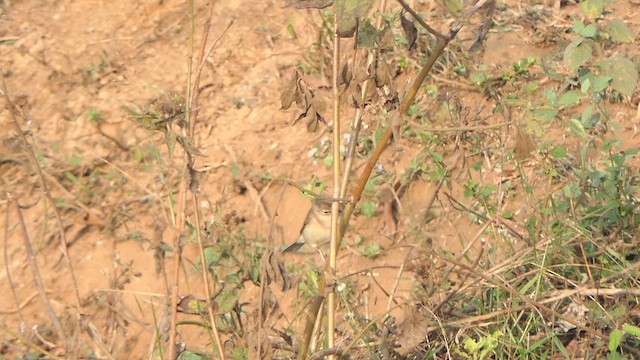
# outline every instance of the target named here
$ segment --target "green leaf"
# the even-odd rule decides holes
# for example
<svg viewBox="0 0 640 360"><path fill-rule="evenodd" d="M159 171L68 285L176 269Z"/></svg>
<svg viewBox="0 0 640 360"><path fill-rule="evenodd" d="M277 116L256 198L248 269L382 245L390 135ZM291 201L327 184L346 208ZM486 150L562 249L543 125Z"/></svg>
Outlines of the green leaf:
<svg viewBox="0 0 640 360"><path fill-rule="evenodd" d="M362 255L367 257L372 258L376 256L380 253L381 249L380 245L377 243L373 243L369 245L361 245L357 247L358 252Z"/></svg>
<svg viewBox="0 0 640 360"><path fill-rule="evenodd" d="M360 207L363 214L368 217L373 217L375 214L376 210L376 206L375 202L371 201L363 201Z"/></svg>
<svg viewBox="0 0 640 360"><path fill-rule="evenodd" d="M592 23L586 26L579 20L575 20L573 27L574 32L583 37L594 38L597 32L597 30L596 25Z"/></svg>
<svg viewBox="0 0 640 360"><path fill-rule="evenodd" d="M633 62L627 58L617 54L604 61L604 68L605 74L611 77L611 86L625 96L631 96L638 82L638 72Z"/></svg>
<svg viewBox="0 0 640 360"><path fill-rule="evenodd" d="M464 6L460 0L444 0L443 2L448 11L449 11L455 16L459 16Z"/></svg>
<svg viewBox="0 0 640 360"><path fill-rule="evenodd" d="M70 155L67 160L70 165L75 166L80 166L82 162L82 158L75 155Z"/></svg>
<svg viewBox="0 0 640 360"><path fill-rule="evenodd" d="M595 79L592 86L594 92L597 93L603 91L609 84L609 82L613 79L609 76L599 76L595 78Z"/></svg>
<svg viewBox="0 0 640 360"><path fill-rule="evenodd" d="M555 158L563 158L567 156L567 148L563 146L556 146L550 151L550 155Z"/></svg>
<svg viewBox="0 0 640 360"><path fill-rule="evenodd" d="M537 117L539 117L546 122L552 121L558 113L559 112L555 109L551 108L542 108L538 109L534 109L533 114Z"/></svg>
<svg viewBox="0 0 640 360"><path fill-rule="evenodd" d="M579 120L575 119L570 119L568 123L569 128L575 133L573 134L580 136L584 141L588 140L588 137L582 124Z"/></svg>
<svg viewBox="0 0 640 360"><path fill-rule="evenodd" d="M188 350L184 350L186 351L181 352L177 358L177 360L201 360L204 358L198 354Z"/></svg>
<svg viewBox="0 0 640 360"><path fill-rule="evenodd" d="M584 42L580 42L576 44L576 42L573 42L566 47L564 52L563 61L566 67L570 69L571 71L575 71L582 65L586 62L591 59L592 53L592 47L588 44Z"/></svg>
<svg viewBox="0 0 640 360"><path fill-rule="evenodd" d="M580 2L580 6L582 10L586 17L593 19L601 16L604 10L603 5L605 0L584 0Z"/></svg>
<svg viewBox="0 0 640 360"><path fill-rule="evenodd" d="M219 295L215 297L215 302L219 307L219 313L227 313L233 309L240 296L240 291L236 288L225 287Z"/></svg>
<svg viewBox="0 0 640 360"><path fill-rule="evenodd" d="M215 247L208 247L204 249L204 254L207 267L208 267L219 262L219 261L222 257L222 253L219 248Z"/></svg>
<svg viewBox="0 0 640 360"><path fill-rule="evenodd" d="M586 128L585 124L589 124L591 119L591 115L593 110L592 107L588 106L582 112L580 120L584 127L585 126Z"/></svg>
<svg viewBox="0 0 640 360"><path fill-rule="evenodd" d="M135 148L134 151L133 158L134 162L139 163L144 159L144 154L142 150L138 147L139 148Z"/></svg>
<svg viewBox="0 0 640 360"><path fill-rule="evenodd" d="M634 41L635 35L627 26L621 19L615 19L609 22L605 28L606 32L610 35L612 40L615 42L626 43L630 43Z"/></svg>
<svg viewBox="0 0 640 360"><path fill-rule="evenodd" d="M84 187L80 180L72 173L68 171L67 170L64 174L67 179L68 179L76 185L80 187Z"/></svg>
<svg viewBox="0 0 640 360"><path fill-rule="evenodd" d="M627 324L625 324L622 326L622 330L636 337L640 338L640 327L635 326Z"/></svg>
<svg viewBox="0 0 640 360"><path fill-rule="evenodd" d="M591 85L590 78L586 78L585 80L581 82L581 92L583 93L587 93Z"/></svg>
<svg viewBox="0 0 640 360"><path fill-rule="evenodd" d="M332 155L327 155L323 160L324 164L328 167L331 167L333 164L334 160Z"/></svg>
<svg viewBox="0 0 640 360"><path fill-rule="evenodd" d="M616 351L622 339L623 334L621 330L617 329L616 329L612 331L611 332L609 336L609 342L608 347L609 351L614 352Z"/></svg>
<svg viewBox="0 0 640 360"><path fill-rule="evenodd" d="M581 95L580 91L570 90L572 91L568 91L562 95L559 101L559 105L562 106L566 106L573 105L579 103Z"/></svg>

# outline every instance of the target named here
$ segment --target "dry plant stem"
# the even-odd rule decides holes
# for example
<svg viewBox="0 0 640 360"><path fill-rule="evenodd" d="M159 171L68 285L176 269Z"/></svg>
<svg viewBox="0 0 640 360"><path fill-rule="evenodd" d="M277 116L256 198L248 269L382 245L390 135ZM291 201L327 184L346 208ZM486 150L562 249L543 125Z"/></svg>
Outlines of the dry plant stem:
<svg viewBox="0 0 640 360"><path fill-rule="evenodd" d="M194 29L195 25L194 16L194 0L189 0L189 12L190 22L187 88L186 114L189 127L187 137L194 139L198 110L199 84L204 62L220 39L218 39L204 56L213 14L213 0L209 5L209 13L205 24L202 41L197 61L198 69L192 82ZM172 318L171 322L170 347L167 356L172 358L175 354L175 340L177 329L177 310L178 286L182 249L181 238L185 230L186 193L188 189L185 174L193 165L193 160L190 154L185 151L184 155L185 165L183 169L180 187L180 200L177 223L178 231L178 236L175 243L177 252L174 267L175 274L171 303ZM224 360L224 352L218 331L215 322L215 316L211 298L211 292L208 273L206 267L206 262L200 229L200 211L198 197L194 192L192 196L196 219L198 244L201 260L206 299L211 326L216 345L219 358ZM232 21L227 28L231 27Z"/></svg>
<svg viewBox="0 0 640 360"><path fill-rule="evenodd" d="M196 234L197 236L198 246L200 255L201 269L204 285L205 295L208 311L210 324L218 353L219 359L223 360L225 359L221 341L215 321L215 317L214 310L211 298L212 293L209 282L210 277L207 268L207 263L204 251L204 247L202 241L202 235L200 229L200 215L199 200L197 195L193 193L192 197L194 209L196 209L195 213L197 228Z"/></svg>
<svg viewBox="0 0 640 360"><path fill-rule="evenodd" d="M504 122L490 125L472 126L452 127L446 128L434 128L426 127L412 120L407 121L414 126L421 129L421 130L433 132L449 132L472 131L478 131L494 129L503 127L511 125L515 122L512 121Z"/></svg>
<svg viewBox="0 0 640 360"><path fill-rule="evenodd" d="M36 256L33 250L26 226L17 200L11 197L10 200L13 204L18 218L26 251L28 256L28 260L33 276L35 284L46 312L53 324L59 339L60 340L68 341L66 334L48 298L36 259Z"/></svg>
<svg viewBox="0 0 640 360"><path fill-rule="evenodd" d="M340 197L340 166L341 162L340 149L340 91L338 87L338 75L340 67L340 39L338 35L338 20L336 15L334 21L333 58L333 110L334 115L333 124L333 197ZM330 281L335 281L337 254L338 242L340 238L339 213L339 203L333 201L331 215L331 244L329 258L329 265L328 272L325 267L325 278L334 278ZM336 304L335 287L330 285L327 300L327 346L331 348L335 347L335 308ZM335 360L335 355L333 354L328 356L330 360Z"/></svg>
<svg viewBox="0 0 640 360"><path fill-rule="evenodd" d="M414 19L430 33L438 38L439 40L450 41L447 37L436 30L430 27L411 7L402 0L398 0L398 1L402 7L414 17Z"/></svg>
<svg viewBox="0 0 640 360"><path fill-rule="evenodd" d="M347 158L344 170L340 194L340 198L345 198L348 190L348 185L355 156L355 150L362 122L362 114L365 106L358 106L352 127L347 152ZM371 83L371 79L366 79L362 85L360 104L364 104L366 95L369 91L369 87ZM386 7L386 0L381 0L379 7L379 13L383 14ZM382 24L383 16L377 16L375 22L375 27L380 28ZM354 51L352 66L356 67L355 60L357 52ZM357 34L354 38L354 49L357 48ZM376 56L377 49L374 48L373 52L368 55L372 56Z"/></svg>
<svg viewBox="0 0 640 360"><path fill-rule="evenodd" d="M354 209L355 205L359 200L372 171L380 157L392 135L392 126L389 126L383 134L379 142L373 151L364 168L361 173L356 185L353 196L354 202L346 205L344 210L340 233L344 233ZM405 114L410 105L413 101L421 85L437 59L451 40L452 40L460 29L460 25L455 25L450 31L449 35L445 40L439 39L438 42L431 55L407 92L398 110L400 114Z"/></svg>
<svg viewBox="0 0 640 360"><path fill-rule="evenodd" d="M308 351L310 343L314 330L316 320L320 310L321 306L324 301L325 297L319 294L313 298L310 305L305 322L305 326L302 344L297 357L298 360L302 360L306 359L306 355Z"/></svg>
<svg viewBox="0 0 640 360"><path fill-rule="evenodd" d="M204 56L198 59L199 63L195 78L197 81L195 82L193 87L196 92L196 94L203 90L199 88L200 78L205 65L207 60L221 39L235 22L235 18L233 18L227 26L210 47ZM212 19L213 0L210 7L209 19L206 26L205 34L209 35L208 34L210 27L211 17ZM206 35L202 43L202 50L206 44L206 40L207 36ZM197 113L198 109L193 106L193 110L194 108ZM197 117L197 114L194 114L194 117ZM197 95L196 100L197 102Z"/></svg>
<svg viewBox="0 0 640 360"><path fill-rule="evenodd" d="M348 190L348 185L356 149L357 141L361 127L362 121L362 116L363 108L359 106L356 113L350 136L347 153L347 157L340 191L340 198L345 198ZM370 80L368 79L364 81L362 86L361 99L364 99L369 89Z"/></svg>
<svg viewBox="0 0 640 360"><path fill-rule="evenodd" d="M356 204L360 198L371 173L392 135L392 126L389 126L374 149L361 174L354 190L353 201L347 203L345 207L340 225L336 233L342 235L345 231ZM399 114L405 114L410 105L413 101L421 85L437 59L451 40L455 37L462 26L456 23L451 29L449 35L444 39L439 39L437 45L421 71L408 91L399 108ZM305 359L314 325L307 322L302 346L298 355L298 359ZM317 307L313 306L309 311L307 321L314 321L320 307L318 303ZM331 249L329 250L337 255L341 238L336 239L332 236ZM327 281L326 277L320 278L319 290L319 294L323 294L325 292ZM314 300L314 306L316 301L322 302L323 296L319 295ZM333 225L332 227L332 235L333 235ZM333 74L337 74L336 70Z"/></svg>
<svg viewBox="0 0 640 360"><path fill-rule="evenodd" d="M4 98L16 131L25 145L28 149L27 153L36 171L43 194L52 206L59 227L60 245L60 249L68 267L74 291L76 312L79 327L81 320L79 316L81 304L77 279L75 273L68 251L68 243L66 237L64 226L60 213L45 181L43 172L32 146L28 140L26 135L21 128L16 114L18 110L9 96L3 74L2 77L2 94ZM64 337L67 342L68 347L70 351L70 340ZM5 73L0 66L0 75Z"/></svg>
<svg viewBox="0 0 640 360"><path fill-rule="evenodd" d="M24 318L21 309L22 309L16 291L15 285L13 281L12 276L10 271L8 253L8 244L9 222L10 204L11 203L7 202L7 207L5 215L5 225L4 238L5 238L3 251L5 264L5 270L7 275L7 279L9 283L13 299L16 306L16 309L19 315L21 327L24 323ZM0 315L4 312L0 311Z"/></svg>
<svg viewBox="0 0 640 360"><path fill-rule="evenodd" d="M196 122L198 111L198 98L197 94L200 81L200 77L202 70L205 57L205 50L208 39L213 13L213 1L210 2L208 15L204 27L203 36L196 63L198 68L191 84L193 60L193 43L194 25L195 27L193 1L190 1L190 44L188 64L188 87L187 85L189 107L186 109L189 113L188 117L189 129L189 137L194 138Z"/></svg>
<svg viewBox="0 0 640 360"><path fill-rule="evenodd" d="M399 270L394 283L391 294L389 294L389 298L387 306L387 313L389 313L393 302L397 303L394 298L396 292L398 287L407 262L412 251L408 251L403 262L402 263Z"/></svg>
<svg viewBox="0 0 640 360"><path fill-rule="evenodd" d="M173 245L174 251L173 282L170 300L171 320L170 324L169 345L166 355L167 360L172 360L177 356L176 351L177 323L177 309L180 274L180 266L182 254L182 239L185 229L185 224L186 196L187 186L185 178L186 170L186 164L188 160L188 155L184 154L185 164L182 168L178 199L178 204L176 208L176 217L175 224L177 231ZM194 0L188 1L189 26L189 44L187 62L187 99L185 104L186 108L185 111L190 134L196 124L192 124L191 113L191 77L193 57L194 15Z"/></svg>

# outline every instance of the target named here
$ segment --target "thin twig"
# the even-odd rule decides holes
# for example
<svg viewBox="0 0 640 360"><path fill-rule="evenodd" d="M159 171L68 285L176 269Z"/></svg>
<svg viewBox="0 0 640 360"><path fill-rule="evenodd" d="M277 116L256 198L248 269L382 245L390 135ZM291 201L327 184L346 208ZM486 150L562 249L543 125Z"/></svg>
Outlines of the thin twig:
<svg viewBox="0 0 640 360"><path fill-rule="evenodd" d="M68 243L66 237L64 224L59 209L58 209L44 177L43 171L33 148L33 144L28 141L26 133L22 130L17 117L18 110L15 104L9 96L4 77L4 71L0 66L0 71L2 83L2 94L5 100L6 106L9 110L16 132L28 149L27 153L36 171L42 192L45 197L52 206L58 225L60 240L60 249L65 260L70 275L75 297L75 304L78 326L81 326L81 320L79 316L81 307L78 283L72 262L68 252ZM67 343L67 350L71 352L71 340L66 337L62 337ZM26 230L26 226L24 230L27 237ZM26 118L26 114L21 114Z"/></svg>
<svg viewBox="0 0 640 360"><path fill-rule="evenodd" d="M194 192L192 195L192 199L195 212L196 233L201 266L201 273L203 278L205 295L209 318L211 328L217 349L219 359L224 360L225 358L221 340L215 321L215 313L211 298L212 290L209 283L209 278L210 278L206 260L202 238L201 229L199 198Z"/></svg>
<svg viewBox="0 0 640 360"><path fill-rule="evenodd" d="M7 207L5 215L5 225L4 238L5 238L3 250L5 263L5 269L7 276L8 281L11 291L14 302L16 306L15 312L19 313L20 323L24 325L24 318L21 309L29 303L37 294L37 292L33 294L26 300L20 305L17 294L16 289L11 273L9 264L8 249L9 240L8 236L9 232L9 225L10 217L9 219L10 209L10 202L7 202ZM0 314L9 314L15 311L6 311L0 310Z"/></svg>
<svg viewBox="0 0 640 360"><path fill-rule="evenodd" d="M173 282L170 297L169 296L171 316L170 322L169 347L166 356L166 360L172 360L177 357L176 350L177 326L177 310L181 264L183 247L183 237L185 233L187 186L185 176L187 169L188 154L184 154L184 162L180 173L181 177L176 208L175 224L177 231L173 243L174 256L173 273ZM187 61L188 65L187 84L187 99L185 103L185 108L186 120L189 125L188 133L191 133L191 82L193 55L194 19L194 0L188 0L189 26L189 37L188 56ZM188 136L188 135L183 127L183 135Z"/></svg>
<svg viewBox="0 0 640 360"><path fill-rule="evenodd" d="M31 244L27 228L26 227L18 201L10 195L10 200L13 204L16 212L22 233L24 244L24 246L28 256L28 260L33 276L35 284L46 312L53 324L60 341L69 341L62 325L55 312L47 295L37 262L35 253Z"/></svg>
<svg viewBox="0 0 640 360"><path fill-rule="evenodd" d="M420 15L416 12L407 4L402 0L398 0L398 1L402 7L414 17L414 19L430 33L438 38L442 40L447 40L447 36L444 35L431 27L424 21Z"/></svg>

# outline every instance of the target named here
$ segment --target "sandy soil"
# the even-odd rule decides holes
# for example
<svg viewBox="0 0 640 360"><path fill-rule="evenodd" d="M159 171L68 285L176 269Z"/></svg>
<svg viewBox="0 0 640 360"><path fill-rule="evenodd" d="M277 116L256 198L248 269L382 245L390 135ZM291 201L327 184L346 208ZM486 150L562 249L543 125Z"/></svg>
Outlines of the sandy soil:
<svg viewBox="0 0 640 360"><path fill-rule="evenodd" d="M9 94L30 119L19 121L39 159L43 176L60 211L77 283L77 290L59 248L59 225L50 204L43 197L38 175L19 138L7 108L0 111L0 182L4 252L0 282L5 298L1 307L3 356L24 355L25 339L64 357L63 348L37 294L14 199L23 207L20 211L51 304L80 349L79 353L101 357L140 359L158 355L153 338L166 332L167 317L166 298L173 273L171 252L163 263L157 246L173 243L176 233L172 226L181 165L180 146L170 153L161 134L144 128L128 111L156 100L162 104L170 93L186 93L189 28L187 4L182 0L102 1L30 1L0 1L0 64ZM202 70L199 117L195 141L202 156L196 157L195 168L200 170L199 187L202 222L208 224L219 241L228 241L238 258L220 263L219 280L231 281L230 274L245 277L238 302L243 303L246 344L257 345L249 339L255 326L260 288L248 276L251 254L279 247L295 238L311 202L282 179L304 184L315 176L331 185L331 172L322 159L329 154L327 130L309 134L303 126L291 126L296 110L281 110L280 88L317 39L321 18L315 13L284 8L280 2L255 2L231 0L214 4L210 41L220 38ZM445 196L437 198L435 215L446 214L417 230L421 214L436 190L437 181L414 180L402 195L397 225L380 204L372 218L358 213L346 237L347 247L341 253L338 267L356 295L350 306L374 319L390 310L400 321L411 314L410 305L414 276L405 267L422 250L434 247L456 254L477 239L473 249L497 249L496 254L507 255L524 244L495 244L481 234L483 227L462 214L452 214L441 209L452 206ZM529 33L492 32L483 61L493 67L507 67L524 56L558 57L557 45L547 45ZM395 142L383 156L379 187L365 194L365 200L377 201L381 190L399 180L423 146L415 141ZM273 286L271 326L302 332L300 293L294 289L284 292ZM180 296L203 298L202 281L196 269L199 259L196 245L191 237L185 247ZM491 102L481 94L457 86L465 80L442 74L449 82L428 81L461 98L466 107L491 109ZM177 338L193 351L209 351L210 338L202 327L183 325ZM311 265L322 262L313 250L301 255L288 255L282 258L297 284ZM626 147L638 146L631 104L619 104L618 120L627 121L621 131L628 140ZM477 154L466 154L466 162L461 162L452 142L441 150L454 169L481 159ZM487 148L497 143L513 144L513 129L493 131L483 142ZM197 1L196 37L194 42L198 48L208 7ZM512 163L500 173L470 175L497 183L515 172ZM379 244L382 250L374 259L361 255L355 243ZM510 199L504 206L517 214L526 214L527 199ZM327 76L309 76L309 82L318 87L330 84ZM451 183L446 191L455 198L463 198L461 185ZM70 325L77 316L76 289L79 296L82 327ZM415 74L405 71L397 81L401 84ZM373 136L377 125L371 125L364 135ZM223 335L226 340L239 335L230 330ZM12 287L19 302L20 312L12 298ZM182 321L196 317L180 313ZM193 210L188 210L189 221L194 221ZM347 318L340 321L348 333ZM533 162L526 171L536 173ZM345 105L345 116L354 112Z"/></svg>

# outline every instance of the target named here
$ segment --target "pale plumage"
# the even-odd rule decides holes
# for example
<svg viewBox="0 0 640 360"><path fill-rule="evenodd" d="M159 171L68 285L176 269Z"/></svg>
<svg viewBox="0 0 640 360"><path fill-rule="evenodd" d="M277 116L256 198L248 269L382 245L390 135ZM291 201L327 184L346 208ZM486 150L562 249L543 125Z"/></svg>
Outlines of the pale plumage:
<svg viewBox="0 0 640 360"><path fill-rule="evenodd" d="M298 250L307 243L315 247L327 242L330 240L331 218L331 211L332 203L324 200L315 200L305 219L299 235L295 241L283 249L282 252L294 252Z"/></svg>

